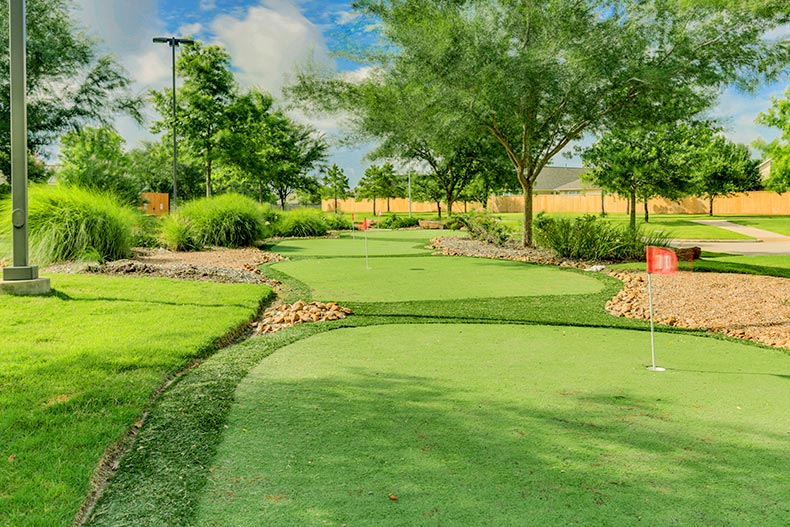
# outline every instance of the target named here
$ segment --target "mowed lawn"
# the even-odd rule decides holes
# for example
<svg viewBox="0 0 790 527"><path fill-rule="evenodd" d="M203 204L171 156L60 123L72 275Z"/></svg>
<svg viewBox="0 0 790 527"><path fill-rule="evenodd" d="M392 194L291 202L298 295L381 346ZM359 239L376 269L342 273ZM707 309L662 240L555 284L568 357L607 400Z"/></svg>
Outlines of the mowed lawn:
<svg viewBox="0 0 790 527"><path fill-rule="evenodd" d="M37 298L0 295L0 318L3 324L0 351L0 526L71 526L90 488L90 479L106 449L123 438L142 415L155 390L170 376L196 358L215 350L217 340L249 320L271 292L266 286L241 284L220 284L148 278L124 278L89 275L50 275L54 294Z"/></svg>
<svg viewBox="0 0 790 527"><path fill-rule="evenodd" d="M649 334L639 331L538 326L458 325L394 325L336 330L289 345L263 360L241 384L199 508L197 526L362 525L366 526L675 525L740 525L785 526L790 515L790 442L789 355L745 344L688 335L657 334L658 362L669 369L661 374L645 370L650 358Z"/></svg>
<svg viewBox="0 0 790 527"><path fill-rule="evenodd" d="M467 234L461 231L441 230L387 230L371 229L366 232L362 231L338 233L338 238L289 239L279 241L269 249L290 258L339 256L356 257L364 257L366 253L370 256L384 256L430 254L431 249L425 248L432 238L440 236L459 236Z"/></svg>

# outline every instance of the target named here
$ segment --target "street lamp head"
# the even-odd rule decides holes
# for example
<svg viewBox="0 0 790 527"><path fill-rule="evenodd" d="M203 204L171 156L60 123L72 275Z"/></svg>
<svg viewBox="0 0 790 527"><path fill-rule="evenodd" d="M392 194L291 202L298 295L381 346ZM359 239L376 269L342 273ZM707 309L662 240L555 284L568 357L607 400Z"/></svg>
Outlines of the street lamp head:
<svg viewBox="0 0 790 527"><path fill-rule="evenodd" d="M154 37L153 40L154 43L168 43L171 47L178 46L181 44L188 44L190 45L195 43L194 39L189 39L173 37Z"/></svg>

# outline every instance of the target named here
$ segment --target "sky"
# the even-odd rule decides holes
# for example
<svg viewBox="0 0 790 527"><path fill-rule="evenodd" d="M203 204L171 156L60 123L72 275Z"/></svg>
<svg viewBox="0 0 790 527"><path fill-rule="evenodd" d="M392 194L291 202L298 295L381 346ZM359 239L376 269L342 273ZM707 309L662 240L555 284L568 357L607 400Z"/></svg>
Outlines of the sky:
<svg viewBox="0 0 790 527"><path fill-rule="evenodd" d="M223 45L230 54L236 79L242 87L255 86L268 91L282 102L281 89L293 76L294 67L311 58L331 65L339 71L354 72L358 65L333 58L330 51L344 38L359 38L359 23L350 6L350 0L76 0L75 18L84 28L88 35L98 39L101 51L113 53L134 81L134 90L143 93L151 88L159 90L172 84L171 51L167 44L153 44L152 38L158 36L192 37L205 43ZM781 98L788 83L784 81L766 86L753 96L727 90L722 96L714 114L726 127L725 134L733 141L750 144L759 137L770 140L778 135L778 130L755 125L756 115L770 108L770 96ZM326 134L331 146L329 164L336 163L343 168L353 186L363 175L370 161L363 159L371 144L355 148L340 147L337 143L343 132L338 118L328 117L309 121ZM123 118L116 126L131 148L152 137L147 129ZM578 158L558 157L554 159L557 165L582 166ZM298 119L307 121L303 116L293 115Z"/></svg>

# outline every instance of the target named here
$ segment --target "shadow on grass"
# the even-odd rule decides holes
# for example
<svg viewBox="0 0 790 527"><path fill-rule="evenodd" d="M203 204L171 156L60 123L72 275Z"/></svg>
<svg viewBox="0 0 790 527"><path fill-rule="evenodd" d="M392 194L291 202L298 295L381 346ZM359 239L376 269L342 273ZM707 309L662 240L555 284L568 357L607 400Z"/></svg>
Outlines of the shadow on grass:
<svg viewBox="0 0 790 527"><path fill-rule="evenodd" d="M326 524L373 525L752 525L785 526L788 511L786 476L790 461L785 438L772 432L686 415L673 416L678 402L615 389L590 393L569 391L542 393L525 378L523 400L509 402L427 377L387 374L366 369L348 369L341 377L303 378L293 382L266 378L243 391L222 451L211 476L198 524L290 526Z"/></svg>

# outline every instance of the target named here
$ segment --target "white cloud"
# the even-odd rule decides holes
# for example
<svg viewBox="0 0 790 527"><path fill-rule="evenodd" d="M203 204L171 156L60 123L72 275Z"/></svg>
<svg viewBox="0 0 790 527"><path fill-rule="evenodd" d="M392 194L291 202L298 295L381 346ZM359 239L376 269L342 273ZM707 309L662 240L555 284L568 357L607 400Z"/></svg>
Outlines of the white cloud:
<svg viewBox="0 0 790 527"><path fill-rule="evenodd" d="M351 23L355 21L360 17L360 13L356 11L339 11L334 14L335 16L335 23L339 25L345 25Z"/></svg>
<svg viewBox="0 0 790 527"><path fill-rule="evenodd" d="M192 24L187 24L180 26L177 32L178 35L184 35L182 36L190 35L194 37L199 34L203 31L203 25L200 23L190 23Z"/></svg>
<svg viewBox="0 0 790 527"><path fill-rule="evenodd" d="M779 130L756 124L755 120L758 114L767 110L771 105L771 97L781 98L783 92L781 86L775 85L772 89L766 90L756 95L743 94L734 89L727 89L720 99L719 103L712 113L724 125L726 138L736 142L751 145L756 139L761 138L770 141L778 135Z"/></svg>
<svg viewBox="0 0 790 527"><path fill-rule="evenodd" d="M256 85L277 95L282 87L286 75L293 71L294 66L304 63L312 55L317 61L328 61L328 52L323 36L318 28L312 23L292 4L283 0L263 0L260 6L250 8L242 19L227 15L218 16L212 24L217 40L225 45L232 58L234 66L238 68L237 77L242 85Z"/></svg>
<svg viewBox="0 0 790 527"><path fill-rule="evenodd" d="M200 0L199 7L200 10L207 11L216 9L216 1L214 0Z"/></svg>

